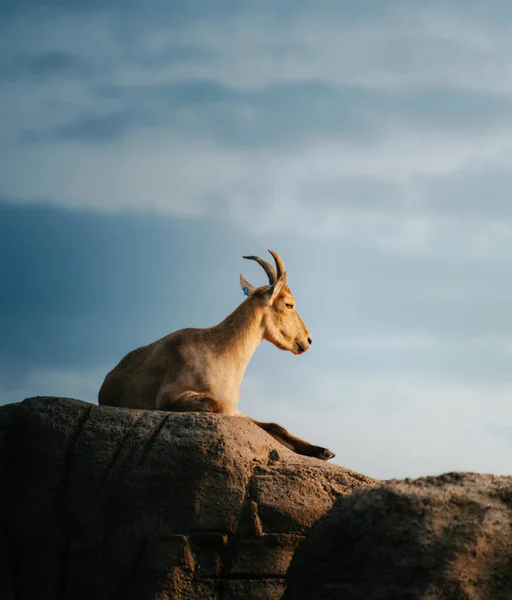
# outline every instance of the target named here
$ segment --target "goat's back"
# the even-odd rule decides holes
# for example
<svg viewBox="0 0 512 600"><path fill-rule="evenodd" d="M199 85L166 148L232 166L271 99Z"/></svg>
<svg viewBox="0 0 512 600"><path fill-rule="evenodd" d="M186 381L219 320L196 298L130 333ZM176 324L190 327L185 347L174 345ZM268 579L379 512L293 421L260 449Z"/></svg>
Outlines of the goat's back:
<svg viewBox="0 0 512 600"><path fill-rule="evenodd" d="M140 347L128 353L107 375L100 389L98 396L98 404L122 407L146 409L156 409L156 399L163 383L167 379L175 379L190 360L191 341L200 336L201 330L189 329L183 329L172 333L148 345Z"/></svg>

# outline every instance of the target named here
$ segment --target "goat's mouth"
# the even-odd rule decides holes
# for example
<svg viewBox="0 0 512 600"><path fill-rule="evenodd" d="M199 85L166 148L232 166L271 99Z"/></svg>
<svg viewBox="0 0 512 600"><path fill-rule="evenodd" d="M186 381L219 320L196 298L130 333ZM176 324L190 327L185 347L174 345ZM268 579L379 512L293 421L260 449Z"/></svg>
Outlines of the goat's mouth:
<svg viewBox="0 0 512 600"><path fill-rule="evenodd" d="M298 349L298 354L301 354L304 353L306 350L307 349L298 342L295 342L296 345Z"/></svg>

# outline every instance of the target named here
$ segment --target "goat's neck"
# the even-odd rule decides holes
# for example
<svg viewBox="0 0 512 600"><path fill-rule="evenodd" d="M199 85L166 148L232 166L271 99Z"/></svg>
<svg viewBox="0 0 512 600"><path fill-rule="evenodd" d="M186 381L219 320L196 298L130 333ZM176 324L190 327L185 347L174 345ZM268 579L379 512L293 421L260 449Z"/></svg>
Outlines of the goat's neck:
<svg viewBox="0 0 512 600"><path fill-rule="evenodd" d="M223 321L212 330L216 339L219 354L229 359L232 363L233 369L242 375L256 349L263 339L263 310L257 306L249 299L242 303Z"/></svg>

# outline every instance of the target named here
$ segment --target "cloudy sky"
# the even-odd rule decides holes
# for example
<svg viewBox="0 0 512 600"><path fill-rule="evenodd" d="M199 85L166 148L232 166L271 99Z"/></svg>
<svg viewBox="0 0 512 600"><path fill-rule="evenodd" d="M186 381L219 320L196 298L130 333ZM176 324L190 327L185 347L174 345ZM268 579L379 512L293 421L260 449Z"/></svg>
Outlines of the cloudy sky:
<svg viewBox="0 0 512 600"><path fill-rule="evenodd" d="M411 477L454 470L511 473L512 439L512 200L512 2L464 0L250 1L75 0L72 5L62 0L6 0L0 14L0 404L35 395L64 395L94 402L104 376L126 352L184 326L208 326L219 322L243 300L237 279L242 270L256 285L266 282L262 270L240 258L275 248L284 258L299 312L311 330L315 345L308 354L296 357L263 343L250 364L243 385L240 409L253 417L277 421L297 435L334 450L337 463L376 477Z"/></svg>

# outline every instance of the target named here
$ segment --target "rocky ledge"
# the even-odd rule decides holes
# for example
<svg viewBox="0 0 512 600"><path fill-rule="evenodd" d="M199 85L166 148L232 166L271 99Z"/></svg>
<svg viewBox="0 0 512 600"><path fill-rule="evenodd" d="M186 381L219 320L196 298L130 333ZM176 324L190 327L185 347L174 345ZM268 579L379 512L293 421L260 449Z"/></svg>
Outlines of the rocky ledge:
<svg viewBox="0 0 512 600"><path fill-rule="evenodd" d="M5 600L205 600L400 600L429 599L458 600L512 600L512 477L455 473L413 480L380 482L332 464L294 454L247 420L213 415L115 409L63 398L35 398L0 408L0 599Z"/></svg>

